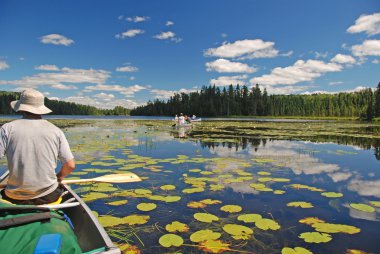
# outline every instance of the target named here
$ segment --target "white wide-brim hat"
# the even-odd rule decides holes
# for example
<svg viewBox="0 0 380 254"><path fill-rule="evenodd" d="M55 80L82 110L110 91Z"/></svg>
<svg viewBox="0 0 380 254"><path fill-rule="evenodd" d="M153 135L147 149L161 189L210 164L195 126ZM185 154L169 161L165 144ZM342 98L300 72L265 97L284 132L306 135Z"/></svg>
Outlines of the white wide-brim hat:
<svg viewBox="0 0 380 254"><path fill-rule="evenodd" d="M13 110L17 112L20 111L24 111L39 115L51 113L52 111L44 105L44 95L38 91L33 89L27 89L22 92L19 100L13 101L10 104Z"/></svg>

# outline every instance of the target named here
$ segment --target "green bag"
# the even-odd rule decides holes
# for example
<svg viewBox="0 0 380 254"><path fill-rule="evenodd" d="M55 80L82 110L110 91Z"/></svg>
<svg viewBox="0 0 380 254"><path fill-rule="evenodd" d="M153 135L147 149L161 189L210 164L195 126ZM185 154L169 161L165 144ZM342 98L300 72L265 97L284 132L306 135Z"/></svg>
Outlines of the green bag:
<svg viewBox="0 0 380 254"><path fill-rule="evenodd" d="M10 253L11 254L33 254L38 241L41 235L58 233L62 236L61 254L71 254L82 253L76 237L68 222L64 220L63 212L57 211L31 206L27 206L0 204L0 252L4 254Z"/></svg>

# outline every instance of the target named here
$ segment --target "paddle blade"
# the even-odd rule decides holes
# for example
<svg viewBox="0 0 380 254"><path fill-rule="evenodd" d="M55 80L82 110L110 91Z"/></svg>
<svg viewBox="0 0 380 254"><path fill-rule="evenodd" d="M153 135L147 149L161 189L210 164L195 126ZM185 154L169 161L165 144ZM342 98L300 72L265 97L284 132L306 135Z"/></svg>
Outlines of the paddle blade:
<svg viewBox="0 0 380 254"><path fill-rule="evenodd" d="M93 182L102 182L115 183L119 183L136 182L141 181L140 177L133 173L124 173L122 174L111 174L98 177L89 179L76 179L64 180L63 183L66 184L74 183Z"/></svg>

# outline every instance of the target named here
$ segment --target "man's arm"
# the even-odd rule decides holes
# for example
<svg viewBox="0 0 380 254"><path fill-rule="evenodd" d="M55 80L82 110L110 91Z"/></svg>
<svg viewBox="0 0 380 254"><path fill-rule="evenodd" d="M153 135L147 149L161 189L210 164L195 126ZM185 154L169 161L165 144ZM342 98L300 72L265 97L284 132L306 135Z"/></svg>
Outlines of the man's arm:
<svg viewBox="0 0 380 254"><path fill-rule="evenodd" d="M58 182L62 182L62 180L72 172L75 168L75 163L74 159L71 160L63 164L60 171L57 175Z"/></svg>

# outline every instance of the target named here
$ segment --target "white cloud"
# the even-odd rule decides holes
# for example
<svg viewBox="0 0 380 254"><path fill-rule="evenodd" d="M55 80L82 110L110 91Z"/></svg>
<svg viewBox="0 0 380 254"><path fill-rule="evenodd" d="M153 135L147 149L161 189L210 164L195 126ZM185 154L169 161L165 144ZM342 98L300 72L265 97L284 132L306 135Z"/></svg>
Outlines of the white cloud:
<svg viewBox="0 0 380 254"><path fill-rule="evenodd" d="M60 90L70 90L77 89L77 87L73 85L56 84L55 84L50 87Z"/></svg>
<svg viewBox="0 0 380 254"><path fill-rule="evenodd" d="M105 100L106 101L108 101L115 98L116 97L112 94L103 93L99 93L99 94L94 95L94 97Z"/></svg>
<svg viewBox="0 0 380 254"><path fill-rule="evenodd" d="M51 71L57 71L60 69L55 65L39 65L41 66L36 66L35 68L36 70Z"/></svg>
<svg viewBox="0 0 380 254"><path fill-rule="evenodd" d="M302 60L297 60L294 65L282 68L283 67L278 67L273 69L270 74L267 74L260 77L255 77L250 80L251 84L270 85L292 85L301 82L307 82L319 77L323 74L329 72L336 72L342 70L342 66L335 63L326 63L322 61L316 60L307 60L306 62Z"/></svg>
<svg viewBox="0 0 380 254"><path fill-rule="evenodd" d="M341 54L338 54L332 58L331 61L332 62L338 63L341 64L355 64L356 62L355 58L351 57L353 56Z"/></svg>
<svg viewBox="0 0 380 254"><path fill-rule="evenodd" d="M123 20L124 19L124 15L119 15L118 18L118 20Z"/></svg>
<svg viewBox="0 0 380 254"><path fill-rule="evenodd" d="M274 47L275 42L266 42L260 39L251 40L245 39L247 40L241 40L230 43L225 42L223 45L217 48L213 48L207 49L204 55L206 56L210 56L226 58L233 58L240 57L244 59L246 58L250 59L255 58L270 58L278 56L278 51Z"/></svg>
<svg viewBox="0 0 380 254"><path fill-rule="evenodd" d="M350 26L347 30L347 32L352 33L357 33L364 32L369 35L375 35L380 33L380 13L375 13L371 15L362 15L355 21L355 25Z"/></svg>
<svg viewBox="0 0 380 254"><path fill-rule="evenodd" d="M365 89L369 89L371 87L358 86L352 89L337 91L325 91L321 90L319 91L315 91L309 92L309 91L302 93L305 94L332 94L345 93L349 93L358 92Z"/></svg>
<svg viewBox="0 0 380 254"><path fill-rule="evenodd" d="M167 26L171 26L174 25L174 22L170 21L167 21L165 25Z"/></svg>
<svg viewBox="0 0 380 254"><path fill-rule="evenodd" d="M326 58L328 56L328 52L314 52L316 58L318 59L322 58Z"/></svg>
<svg viewBox="0 0 380 254"><path fill-rule="evenodd" d="M226 38L228 35L226 33L222 33L221 36L222 38Z"/></svg>
<svg viewBox="0 0 380 254"><path fill-rule="evenodd" d="M182 38L178 38L175 33L171 31L166 31L168 32L161 32L161 33L154 36L153 37L153 38L161 40L170 40L174 42L178 43L182 41Z"/></svg>
<svg viewBox="0 0 380 254"><path fill-rule="evenodd" d="M352 50L353 55L361 57L364 56L380 56L380 40L366 40L361 44L352 46L351 50Z"/></svg>
<svg viewBox="0 0 380 254"><path fill-rule="evenodd" d="M128 97L135 95L133 94L135 93L145 89L147 89L143 86L141 86L137 84L134 85L129 87L126 87L118 85L109 85L99 84L95 86L86 86L84 92L97 91L111 91L118 92Z"/></svg>
<svg viewBox="0 0 380 254"><path fill-rule="evenodd" d="M122 67L117 67L116 71L121 72L137 72L138 70L138 68L133 66L126 66Z"/></svg>
<svg viewBox="0 0 380 254"><path fill-rule="evenodd" d="M311 87L309 86L278 86L264 85L260 85L262 90L266 89L269 95L270 94L281 94L285 95L299 93L304 91L309 88ZM253 87L253 84L252 85Z"/></svg>
<svg viewBox="0 0 380 254"><path fill-rule="evenodd" d="M49 44L60 45L69 46L75 42L73 40L66 37L62 35L58 34L50 34L41 37L41 42L45 44Z"/></svg>
<svg viewBox="0 0 380 254"><path fill-rule="evenodd" d="M230 73L234 73L232 72L239 73L252 73L258 71L253 67L251 67L246 64L238 62L232 62L228 60L224 59L218 59L214 61L206 63L207 71L215 71L221 73L229 72Z"/></svg>
<svg viewBox="0 0 380 254"><path fill-rule="evenodd" d="M115 37L118 39L131 38L137 36L137 35L145 33L145 31L140 29L131 29L129 30L124 32L120 34L117 34Z"/></svg>
<svg viewBox="0 0 380 254"><path fill-rule="evenodd" d="M337 81L335 82L329 82L330 87L331 86L341 85L344 83L341 81Z"/></svg>
<svg viewBox="0 0 380 254"><path fill-rule="evenodd" d="M102 70L86 69L73 69L65 67L56 72L52 73L40 73L30 76L26 76L19 80L0 80L0 84L13 85L31 88L36 88L39 86L46 86L62 88L65 83L70 83L75 84L86 83L103 84L110 76L110 72Z"/></svg>
<svg viewBox="0 0 380 254"><path fill-rule="evenodd" d="M241 85L245 85L246 83L247 82L243 81L249 77L246 75L239 75L237 76L221 76L216 79L211 79L209 83L211 84L209 85L222 86L227 86L231 85L236 86L237 84Z"/></svg>
<svg viewBox="0 0 380 254"><path fill-rule="evenodd" d="M126 19L127 21L137 23L146 21L150 19L150 17L144 16L136 16L134 17L129 17Z"/></svg>
<svg viewBox="0 0 380 254"><path fill-rule="evenodd" d="M139 106L140 104L135 101L131 100L121 99L105 100L102 98L95 98L87 96L71 96L73 97L69 97L62 99L64 101L78 103L76 104L88 105L93 106L99 108L108 109L112 109L117 106L121 106L127 108L133 108Z"/></svg>
<svg viewBox="0 0 380 254"><path fill-rule="evenodd" d="M0 70L4 70L8 68L9 68L9 66L4 60L0 60Z"/></svg>
<svg viewBox="0 0 380 254"><path fill-rule="evenodd" d="M160 99L167 99L174 95L175 94L185 93L188 94L192 92L193 92L197 91L193 89L187 89L181 88L183 89L175 90L167 90L155 89L151 90L151 93L154 94L154 97Z"/></svg>

